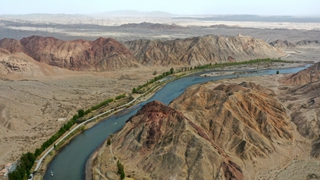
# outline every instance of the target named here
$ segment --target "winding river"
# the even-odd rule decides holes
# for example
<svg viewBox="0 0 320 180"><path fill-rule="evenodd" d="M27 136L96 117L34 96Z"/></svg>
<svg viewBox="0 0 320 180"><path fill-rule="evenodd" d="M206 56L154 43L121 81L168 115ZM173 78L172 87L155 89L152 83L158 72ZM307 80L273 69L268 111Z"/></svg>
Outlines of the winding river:
<svg viewBox="0 0 320 180"><path fill-rule="evenodd" d="M108 118L77 136L67 145L63 147L56 157L52 160L44 177L45 180L85 180L85 169L86 161L90 156L108 136L121 129L129 117L133 115L145 104L151 101L158 100L167 105L185 91L186 88L192 85L211 81L215 81L227 78L232 78L236 77L265 75L276 74L277 69L274 70L260 70L256 73L252 74L235 75L231 75L211 77L199 77L203 72L191 75L174 81L167 84L153 96L153 97L146 101L138 104L134 106ZM305 67L282 69L278 69L281 74L288 73L295 73L307 67L306 65ZM50 175L51 171L55 174L52 178Z"/></svg>

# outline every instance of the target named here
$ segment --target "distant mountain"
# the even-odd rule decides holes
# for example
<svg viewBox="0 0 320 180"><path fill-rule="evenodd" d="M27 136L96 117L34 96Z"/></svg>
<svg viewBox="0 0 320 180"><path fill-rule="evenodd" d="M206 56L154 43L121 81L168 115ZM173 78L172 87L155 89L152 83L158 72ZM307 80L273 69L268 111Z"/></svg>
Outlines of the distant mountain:
<svg viewBox="0 0 320 180"><path fill-rule="evenodd" d="M184 16L179 17L175 17L175 19L196 19L200 20L219 21L244 21L261 22L259 21L266 22L320 22L320 17L305 17L285 16L269 16L249 15L206 15L200 16L188 16L182 17Z"/></svg>
<svg viewBox="0 0 320 180"><path fill-rule="evenodd" d="M162 30L179 29L184 29L185 27L174 24L169 25L169 24L152 23L147 22L144 22L140 23L132 23L124 24L120 25L120 27L125 28L130 28L143 29L158 30Z"/></svg>
<svg viewBox="0 0 320 180"><path fill-rule="evenodd" d="M154 11L146 12L131 10L121 10L119 11L114 11L106 12L91 14L91 16L96 17L112 16L115 17L172 17L176 15L170 13L159 11Z"/></svg>
<svg viewBox="0 0 320 180"><path fill-rule="evenodd" d="M295 44L286 40L282 41L283 40L278 40L274 41L269 43L269 44L275 47L283 49L291 48L295 48L296 46Z"/></svg>
<svg viewBox="0 0 320 180"><path fill-rule="evenodd" d="M192 65L202 65L212 63L219 63L243 61L260 58L268 58L266 57L275 58L285 55L283 52L262 40L247 36L229 37L221 36L207 35L202 37L195 37L183 39L168 40L164 41L158 40L136 40L125 42L126 47L132 52L139 63L149 66L154 65L161 65L165 66L172 65L184 65L188 66Z"/></svg>

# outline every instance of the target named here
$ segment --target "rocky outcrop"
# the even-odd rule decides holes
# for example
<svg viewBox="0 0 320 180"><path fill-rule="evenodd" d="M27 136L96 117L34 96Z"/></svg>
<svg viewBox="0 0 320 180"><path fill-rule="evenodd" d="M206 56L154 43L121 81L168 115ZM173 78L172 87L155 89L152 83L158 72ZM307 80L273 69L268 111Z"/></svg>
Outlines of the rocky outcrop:
<svg viewBox="0 0 320 180"><path fill-rule="evenodd" d="M282 88L281 97L282 101L287 103L287 107L291 112L291 117L292 121L296 126L299 133L304 137L312 141L310 156L314 158L319 158L320 156L320 105L320 62L315 64L308 68L284 78L280 81L283 83L291 86Z"/></svg>
<svg viewBox="0 0 320 180"><path fill-rule="evenodd" d="M190 119L195 119L197 122L219 146L229 152L235 153L243 159L247 159L251 160L257 157L264 158L275 152L273 142L277 141L284 145L292 143L293 138L292 129L289 123L289 119L286 114L286 110L276 98L272 91L254 83L244 83L239 84L221 85L213 89L208 88L205 86L198 86L188 90L170 104L170 106L180 111Z"/></svg>
<svg viewBox="0 0 320 180"><path fill-rule="evenodd" d="M281 51L262 40L251 37L244 36L232 37L219 36L207 35L208 36L163 41L157 40L137 40L126 42L125 44L134 55L138 62L144 65L165 65L163 66L172 65L202 65L212 63L220 63L242 61L260 58L276 58L284 55L285 54Z"/></svg>
<svg viewBox="0 0 320 180"><path fill-rule="evenodd" d="M127 48L117 41L111 38L99 38L94 41L75 40L73 41L65 41L51 37L30 36L32 37L23 38L21 41L10 39L4 39L0 41L0 47L6 49L12 53L23 52L39 62L43 62L53 66L56 66L72 70L91 70L100 71L113 70L132 67L137 67L138 65L133 56L128 50Z"/></svg>
<svg viewBox="0 0 320 180"><path fill-rule="evenodd" d="M243 83L239 84L221 85L212 89L210 85L197 85L190 88L168 106L158 102L151 102L147 104L126 122L125 126L119 132L115 133L106 148L100 148L94 164L93 172L100 171L93 177L98 179L102 174L111 174L117 171L116 165L118 161L123 164L126 174L134 179L251 179L250 175L243 173L253 166L251 162L269 158L272 155L278 153L279 148L290 146L293 141L292 129L284 107L278 102L273 91L264 88L254 83Z"/></svg>
<svg viewBox="0 0 320 180"><path fill-rule="evenodd" d="M206 179L213 179L220 176L224 179L243 179L243 175L240 167L219 147L208 137L207 133L202 128L186 118L183 114L159 102L155 101L147 104L135 115L128 120L122 130L114 135L112 139L112 143L110 151L113 154L103 154L109 157L102 160L100 166L104 174L108 174L112 170L115 163L119 160L124 165L127 175L136 179Z"/></svg>
<svg viewBox="0 0 320 180"><path fill-rule="evenodd" d="M274 41L270 43L269 44L277 48L284 49L290 48L294 48L296 47L295 44L292 43L286 40L282 41L283 40L278 40Z"/></svg>
<svg viewBox="0 0 320 180"><path fill-rule="evenodd" d="M283 78L280 81L285 84L292 85L301 85L310 83L319 81L320 79L320 62L317 63L309 67L308 68L298 72L298 73L293 74Z"/></svg>
<svg viewBox="0 0 320 180"><path fill-rule="evenodd" d="M282 93L282 99L290 102L288 106L292 113L291 114L292 121L297 127L298 132L303 136L309 139L317 139L320 135L320 81L315 82L302 85L289 88Z"/></svg>

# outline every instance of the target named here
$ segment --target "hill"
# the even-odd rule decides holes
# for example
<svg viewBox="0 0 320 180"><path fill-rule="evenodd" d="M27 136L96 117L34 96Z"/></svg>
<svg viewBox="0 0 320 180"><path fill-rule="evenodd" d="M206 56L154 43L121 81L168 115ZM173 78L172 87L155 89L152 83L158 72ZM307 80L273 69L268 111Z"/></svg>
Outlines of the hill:
<svg viewBox="0 0 320 180"><path fill-rule="evenodd" d="M161 65L165 66L172 65L183 65L187 66L202 65L212 63L220 63L240 61L262 58L276 58L284 55L283 52L262 40L251 37L237 36L239 37L231 37L208 35L201 37L196 37L163 41L157 40L137 40L125 42L126 47L132 52L139 63L149 66L156 65Z"/></svg>
<svg viewBox="0 0 320 180"><path fill-rule="evenodd" d="M205 85L195 85L167 106L159 102L151 102L146 105L127 121L123 129L113 135L110 146L100 148L93 167L109 178L117 171L116 165L118 161L123 164L126 174L135 179L225 179L252 179L257 170L263 166L269 166L259 162L263 159L277 161L272 157L278 155L293 144L293 129L290 124L285 109L277 100L273 91L252 83L222 85L212 88L210 83Z"/></svg>
<svg viewBox="0 0 320 180"><path fill-rule="evenodd" d="M279 40L275 40L277 41L274 41L270 43L269 44L275 47L283 49L291 48L295 48L296 46L296 45L286 40L285 41Z"/></svg>
<svg viewBox="0 0 320 180"><path fill-rule="evenodd" d="M283 78L281 80L282 83L290 85L301 85L310 83L319 81L320 79L320 62L317 63L309 67L308 68L298 72L298 73L293 74Z"/></svg>
<svg viewBox="0 0 320 180"><path fill-rule="evenodd" d="M43 62L52 66L55 66L72 70L90 70L99 71L114 70L132 67L138 67L138 64L131 53L119 42L111 38L99 38L94 41L75 40L71 41L65 41L51 37L30 36L30 37L24 38L19 41L12 39L4 39L0 40L0 48L6 49L12 53L23 52L39 62Z"/></svg>

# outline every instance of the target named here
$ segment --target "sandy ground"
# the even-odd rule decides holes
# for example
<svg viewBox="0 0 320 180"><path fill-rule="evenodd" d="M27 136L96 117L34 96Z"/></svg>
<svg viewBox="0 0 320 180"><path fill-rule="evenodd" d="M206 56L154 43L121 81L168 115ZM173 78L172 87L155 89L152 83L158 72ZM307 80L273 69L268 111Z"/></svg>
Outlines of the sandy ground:
<svg viewBox="0 0 320 180"><path fill-rule="evenodd" d="M133 69L101 73L79 72L63 76L50 76L38 78L32 78L20 80L0 80L0 165L17 160L22 153L32 152L60 128L61 125L65 123L64 119L70 119L80 109L86 109L104 100L122 93L131 93L132 88L142 84L154 76L153 73L155 70L159 73L169 70L165 67L154 67L148 68Z"/></svg>

